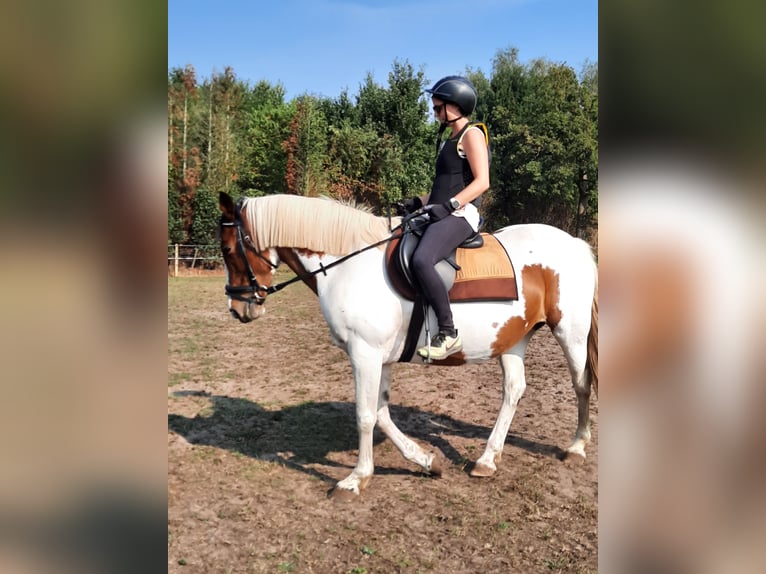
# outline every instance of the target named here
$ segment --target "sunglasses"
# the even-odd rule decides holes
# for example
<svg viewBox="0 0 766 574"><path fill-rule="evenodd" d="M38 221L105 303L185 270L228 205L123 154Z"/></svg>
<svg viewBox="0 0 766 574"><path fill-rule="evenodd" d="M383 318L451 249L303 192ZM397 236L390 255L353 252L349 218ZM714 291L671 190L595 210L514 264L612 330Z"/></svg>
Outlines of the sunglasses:
<svg viewBox="0 0 766 574"><path fill-rule="evenodd" d="M436 105L432 108L434 113L438 114L446 105L447 104L439 104L441 105Z"/></svg>

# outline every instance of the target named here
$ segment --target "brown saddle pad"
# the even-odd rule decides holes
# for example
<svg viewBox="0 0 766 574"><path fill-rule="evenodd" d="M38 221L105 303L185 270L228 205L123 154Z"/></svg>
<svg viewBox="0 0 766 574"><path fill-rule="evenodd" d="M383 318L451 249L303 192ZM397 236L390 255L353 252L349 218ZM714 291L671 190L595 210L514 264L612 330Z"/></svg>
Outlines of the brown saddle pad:
<svg viewBox="0 0 766 574"><path fill-rule="evenodd" d="M457 272L454 283L449 293L451 302L498 300L518 300L517 284L513 265L504 248L492 234L482 233L484 244L481 248L465 249L457 248L455 259L461 269ZM415 300L415 290L401 273L396 262L395 254L400 242L398 238L390 242L386 251L386 263L389 280L396 291L408 300Z"/></svg>

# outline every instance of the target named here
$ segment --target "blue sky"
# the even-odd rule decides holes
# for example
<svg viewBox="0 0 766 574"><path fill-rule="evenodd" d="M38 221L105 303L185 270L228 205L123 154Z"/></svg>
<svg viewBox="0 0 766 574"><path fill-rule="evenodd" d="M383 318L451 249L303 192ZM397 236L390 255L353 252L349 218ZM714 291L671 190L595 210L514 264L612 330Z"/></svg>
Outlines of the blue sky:
<svg viewBox="0 0 766 574"><path fill-rule="evenodd" d="M448 74L459 74L469 68L491 74L492 61L498 51L516 47L522 62L537 58L566 63L579 72L586 61L598 62L598 0L218 0L168 0L168 68L194 65L199 81L231 65L238 78L252 84L262 79L285 87L288 100L305 93L336 98L345 88L353 98L369 72L378 84L385 86L394 61L408 62L417 70L422 69L430 83Z"/></svg>

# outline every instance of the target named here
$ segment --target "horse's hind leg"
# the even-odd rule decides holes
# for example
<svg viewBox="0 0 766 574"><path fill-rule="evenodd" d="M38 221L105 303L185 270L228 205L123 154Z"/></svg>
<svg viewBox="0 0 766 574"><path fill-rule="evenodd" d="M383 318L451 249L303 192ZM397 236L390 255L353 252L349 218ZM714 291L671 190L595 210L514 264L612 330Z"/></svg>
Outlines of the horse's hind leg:
<svg viewBox="0 0 766 574"><path fill-rule="evenodd" d="M525 350L530 336L528 335L506 354L501 355L500 360L503 373L503 392L501 406L498 416L486 446L485 450L470 472L471 476L480 477L487 477L493 475L501 458L507 434L519 401L526 388L524 361Z"/></svg>
<svg viewBox="0 0 766 574"><path fill-rule="evenodd" d="M570 332L559 325L553 331L554 335L559 342L567 360L578 404L578 421L574 439L572 443L566 450L566 455L578 455L585 458L585 446L591 441L590 416L591 372L586 368L587 360L587 337L573 337ZM574 344L572 340L578 341Z"/></svg>
<svg viewBox="0 0 766 574"><path fill-rule="evenodd" d="M435 476L441 476L443 463L441 458L435 453L427 453L414 441L408 437L395 425L390 416L389 407L391 376L391 365L383 365L382 369L379 393L377 418L379 427L397 448L405 459L418 465L427 472Z"/></svg>

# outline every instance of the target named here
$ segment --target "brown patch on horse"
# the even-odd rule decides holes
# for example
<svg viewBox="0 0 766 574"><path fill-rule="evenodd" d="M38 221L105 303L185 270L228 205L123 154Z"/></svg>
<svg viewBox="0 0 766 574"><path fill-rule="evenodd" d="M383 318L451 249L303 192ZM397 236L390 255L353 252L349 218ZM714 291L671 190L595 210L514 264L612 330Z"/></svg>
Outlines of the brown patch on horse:
<svg viewBox="0 0 766 574"><path fill-rule="evenodd" d="M561 319L561 311L559 307L559 277L556 272L538 264L526 266L522 269L523 292L525 304L524 316L511 318L501 327L491 347L491 356L496 357L502 354L517 344L532 329L540 323L545 322L552 328L556 326Z"/></svg>
<svg viewBox="0 0 766 574"><path fill-rule="evenodd" d="M560 293L559 278L559 274L549 268L541 269L545 279L546 290L545 295L545 312L549 326L553 329L561 320L561 311L559 307Z"/></svg>
<svg viewBox="0 0 766 574"><path fill-rule="evenodd" d="M494 358L499 356L519 342L529 330L529 326L523 317L513 317L504 324L498 332L495 340L491 346L491 356Z"/></svg>
<svg viewBox="0 0 766 574"><path fill-rule="evenodd" d="M281 261L287 265L315 294L318 294L316 276L309 273L298 258L297 250L281 247L276 250ZM312 252L305 250L307 254L311 256Z"/></svg>

